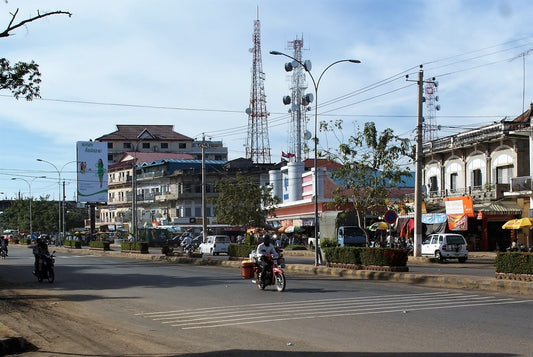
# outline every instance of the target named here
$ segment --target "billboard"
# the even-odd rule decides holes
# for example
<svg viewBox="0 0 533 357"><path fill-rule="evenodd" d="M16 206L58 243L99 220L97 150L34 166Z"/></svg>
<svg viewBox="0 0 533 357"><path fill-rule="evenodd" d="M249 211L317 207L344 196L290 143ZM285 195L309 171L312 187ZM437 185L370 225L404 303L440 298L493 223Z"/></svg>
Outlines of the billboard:
<svg viewBox="0 0 533 357"><path fill-rule="evenodd" d="M107 202L108 196L108 165L107 142L77 141L77 202Z"/></svg>

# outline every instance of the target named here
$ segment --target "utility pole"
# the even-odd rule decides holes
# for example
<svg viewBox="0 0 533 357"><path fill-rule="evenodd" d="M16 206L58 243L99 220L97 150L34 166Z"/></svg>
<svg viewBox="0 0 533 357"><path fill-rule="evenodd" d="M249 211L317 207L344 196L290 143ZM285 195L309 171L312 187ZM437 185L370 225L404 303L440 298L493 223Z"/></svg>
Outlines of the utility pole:
<svg viewBox="0 0 533 357"><path fill-rule="evenodd" d="M206 146L205 136L203 132L202 137L202 142L201 146L202 154L202 161L201 166L202 174L201 179L202 177L202 242L206 241L207 224L206 219L207 219L206 214L206 191L205 168L205 150Z"/></svg>
<svg viewBox="0 0 533 357"><path fill-rule="evenodd" d="M421 256L421 246L423 238L422 231L422 207L423 199L422 194L423 172L423 128L424 124L423 109L424 98L423 95L424 91L423 89L424 83L428 83L432 84L436 87L438 87L438 83L433 76L430 80L424 81L423 65L420 66L417 83L418 94L417 99L417 115L416 138L415 169L415 192L414 203L415 207L414 218L414 256ZM408 79L410 75L406 75L406 81L413 81Z"/></svg>
<svg viewBox="0 0 533 357"><path fill-rule="evenodd" d="M415 200L414 231L414 256L421 256L422 230L422 224L421 220L422 210L422 177L423 139L423 83L423 73L422 66L420 66L417 83L418 87L417 127L416 142L416 158L415 181Z"/></svg>
<svg viewBox="0 0 533 357"><path fill-rule="evenodd" d="M65 234L65 206L66 202L65 191L65 180L63 180L63 186L62 205L62 235L64 238Z"/></svg>

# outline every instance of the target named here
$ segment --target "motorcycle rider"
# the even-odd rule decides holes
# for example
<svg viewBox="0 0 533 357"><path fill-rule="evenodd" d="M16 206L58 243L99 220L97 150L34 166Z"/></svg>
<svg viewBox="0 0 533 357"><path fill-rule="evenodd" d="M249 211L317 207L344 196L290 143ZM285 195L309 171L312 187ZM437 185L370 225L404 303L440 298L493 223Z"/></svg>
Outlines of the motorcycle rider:
<svg viewBox="0 0 533 357"><path fill-rule="evenodd" d="M35 260L34 265L34 274L38 274L42 269L43 261L43 257L44 255L49 254L47 245L45 241L40 238L38 238L36 242L36 244L33 248L33 252Z"/></svg>
<svg viewBox="0 0 533 357"><path fill-rule="evenodd" d="M262 238L263 242L259 244L257 248L256 253L258 257L258 265L262 268L261 274L261 278L264 282L268 271L271 271L273 263L274 262L266 257L271 255L274 260L278 258L278 254L274 246L272 243L271 238L269 234L264 234Z"/></svg>
<svg viewBox="0 0 533 357"><path fill-rule="evenodd" d="M3 237L4 236L0 236L0 250L5 251L5 255L8 256L8 239Z"/></svg>
<svg viewBox="0 0 533 357"><path fill-rule="evenodd" d="M186 235L183 239L181 243L181 247L183 248L184 251L192 242L192 239L189 234L186 233Z"/></svg>

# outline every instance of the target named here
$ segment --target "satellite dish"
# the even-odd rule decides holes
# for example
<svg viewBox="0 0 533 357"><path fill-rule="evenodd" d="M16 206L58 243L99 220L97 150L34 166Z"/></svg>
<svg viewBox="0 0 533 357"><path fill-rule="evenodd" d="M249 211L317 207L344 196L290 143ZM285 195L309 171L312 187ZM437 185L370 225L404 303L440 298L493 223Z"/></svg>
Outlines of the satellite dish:
<svg viewBox="0 0 533 357"><path fill-rule="evenodd" d="M285 63L285 71L288 72L292 71L293 70L293 66L292 63L288 62L289 63Z"/></svg>
<svg viewBox="0 0 533 357"><path fill-rule="evenodd" d="M250 115L251 113L251 109L249 108L248 107L245 111L246 114Z"/></svg>
<svg viewBox="0 0 533 357"><path fill-rule="evenodd" d="M309 72L310 70L311 72L312 65L310 60L305 60L304 62L304 66L305 70Z"/></svg>
<svg viewBox="0 0 533 357"><path fill-rule="evenodd" d="M313 97L314 98L312 93L308 93L302 98L303 104L303 105L307 105L313 101Z"/></svg>
<svg viewBox="0 0 533 357"><path fill-rule="evenodd" d="M283 98L283 102L285 105L289 105L291 102L291 97L289 96L284 96Z"/></svg>
<svg viewBox="0 0 533 357"><path fill-rule="evenodd" d="M304 133L304 139L307 140L311 139L312 134L307 129Z"/></svg>
<svg viewBox="0 0 533 357"><path fill-rule="evenodd" d="M436 110L439 111L440 111L440 105L438 105L440 104L436 105Z"/></svg>

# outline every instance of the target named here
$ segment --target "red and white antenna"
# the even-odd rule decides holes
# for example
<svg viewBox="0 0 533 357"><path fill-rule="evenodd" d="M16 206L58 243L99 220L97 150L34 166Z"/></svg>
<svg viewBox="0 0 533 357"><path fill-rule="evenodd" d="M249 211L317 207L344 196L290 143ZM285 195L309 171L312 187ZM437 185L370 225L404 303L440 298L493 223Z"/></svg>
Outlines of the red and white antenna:
<svg viewBox="0 0 533 357"><path fill-rule="evenodd" d="M250 106L245 110L248 115L248 129L246 149L246 158L251 159L255 163L271 163L271 156L268 132L268 113L266 107L266 97L264 89L264 85L265 75L262 69L260 26L259 16L257 12L257 20L254 21L254 28L253 39L254 47L249 50L253 53L252 72L252 81L250 99Z"/></svg>

